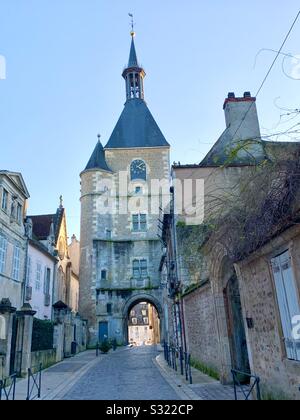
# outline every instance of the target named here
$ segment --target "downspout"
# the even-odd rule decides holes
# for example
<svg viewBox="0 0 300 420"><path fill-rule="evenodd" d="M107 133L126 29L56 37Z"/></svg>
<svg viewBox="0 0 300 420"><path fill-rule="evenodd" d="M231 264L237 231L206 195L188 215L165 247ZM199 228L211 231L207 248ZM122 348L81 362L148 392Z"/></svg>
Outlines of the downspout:
<svg viewBox="0 0 300 420"><path fill-rule="evenodd" d="M178 261L177 238L176 224L175 215L175 189L173 185L170 190L172 197L171 217L172 219L172 229L173 233L172 237L173 243L174 260L175 266L175 273L176 283L179 284L179 276ZM183 311L182 302L181 297L179 304L177 304L174 298L174 301L175 305L175 309L178 305L180 328L180 342L181 346L184 345L185 352L187 351L186 344L186 340L185 327ZM176 322L177 324L177 319Z"/></svg>
<svg viewBox="0 0 300 420"><path fill-rule="evenodd" d="M55 260L53 264L53 276L52 293L52 312L51 319L53 322L54 318L54 310L53 305L57 302L54 302L55 292L55 288L57 277L58 270L57 269L58 260L56 257Z"/></svg>
<svg viewBox="0 0 300 420"><path fill-rule="evenodd" d="M22 307L25 303L26 290L27 282L27 276L28 264L29 246L29 239L28 234L27 236L25 232L26 237L25 254L24 272L22 290L22 295L21 297Z"/></svg>

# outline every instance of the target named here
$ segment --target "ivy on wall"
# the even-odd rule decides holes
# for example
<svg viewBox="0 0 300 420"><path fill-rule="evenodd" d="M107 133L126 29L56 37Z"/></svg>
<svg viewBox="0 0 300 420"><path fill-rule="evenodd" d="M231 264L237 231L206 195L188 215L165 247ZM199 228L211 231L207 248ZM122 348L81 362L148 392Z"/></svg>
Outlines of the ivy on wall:
<svg viewBox="0 0 300 420"><path fill-rule="evenodd" d="M33 324L32 342L31 351L33 352L45 350L49 350L53 349L54 324L53 322L45 320L40 320L34 317Z"/></svg>

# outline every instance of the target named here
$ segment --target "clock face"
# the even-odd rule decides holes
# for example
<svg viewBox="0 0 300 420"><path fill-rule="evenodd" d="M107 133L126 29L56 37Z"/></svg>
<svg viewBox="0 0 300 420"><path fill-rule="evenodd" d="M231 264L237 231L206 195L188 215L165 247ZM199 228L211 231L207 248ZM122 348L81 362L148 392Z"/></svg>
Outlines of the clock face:
<svg viewBox="0 0 300 420"><path fill-rule="evenodd" d="M136 160L132 162L131 167L131 180L139 179L140 180L146 180L146 165L144 161L140 160Z"/></svg>

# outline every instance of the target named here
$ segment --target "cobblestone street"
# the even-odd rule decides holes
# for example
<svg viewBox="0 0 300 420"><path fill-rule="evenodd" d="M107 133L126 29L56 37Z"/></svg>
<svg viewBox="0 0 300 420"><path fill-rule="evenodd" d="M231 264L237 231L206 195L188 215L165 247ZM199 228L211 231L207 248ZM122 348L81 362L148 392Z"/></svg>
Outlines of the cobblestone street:
<svg viewBox="0 0 300 420"><path fill-rule="evenodd" d="M101 357L97 363L83 375L80 379L66 395L61 397L65 400L180 400L179 396L163 377L158 369L153 362L158 353L155 347L143 347L137 348L127 349Z"/></svg>

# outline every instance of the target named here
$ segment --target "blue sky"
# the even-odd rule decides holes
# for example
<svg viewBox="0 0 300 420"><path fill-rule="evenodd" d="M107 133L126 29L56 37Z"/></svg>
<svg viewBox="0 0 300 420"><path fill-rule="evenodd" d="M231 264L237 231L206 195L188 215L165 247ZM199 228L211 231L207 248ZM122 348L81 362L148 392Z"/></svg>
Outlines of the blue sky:
<svg viewBox="0 0 300 420"><path fill-rule="evenodd" d="M31 195L28 213L33 214L54 212L59 203L60 194L64 195L64 204L67 210L69 235L79 234L80 214L80 196L79 173L84 168L97 141L97 134L101 132L103 144L107 141L122 110L125 99L125 89L121 73L128 59L130 43L128 12L134 12L136 23L136 46L139 59L146 70L145 95L150 109L172 147L172 159L184 163L200 162L224 129L223 100L230 90L239 95L248 90L255 94L274 57L274 53L265 51L260 54L254 67L256 54L263 48L278 50L299 8L299 0L288 0L284 2L269 0L260 1L216 0L210 1L184 0L0 0L0 54L7 59L7 79L0 81L0 168L22 172ZM277 126L282 112L278 107L299 108L300 81L288 78L283 72L280 58L260 95L257 102L263 134L272 134L290 127L296 120ZM299 21L285 48L285 52L300 56L300 23ZM289 58L285 63L287 74L292 70Z"/></svg>

